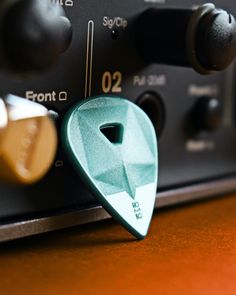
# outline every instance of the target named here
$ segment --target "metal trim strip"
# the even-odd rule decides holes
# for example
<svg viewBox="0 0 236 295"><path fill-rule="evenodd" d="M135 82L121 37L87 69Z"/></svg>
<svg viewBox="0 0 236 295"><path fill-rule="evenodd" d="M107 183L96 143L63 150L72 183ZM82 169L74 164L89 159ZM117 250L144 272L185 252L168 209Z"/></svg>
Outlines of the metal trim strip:
<svg viewBox="0 0 236 295"><path fill-rule="evenodd" d="M1 225L0 226L0 242L3 242L34 235L72 227L110 218L110 216L101 206L59 215L29 220ZM236 177L228 179L208 182L203 184L194 185L182 188L174 189L159 193L154 207L159 208L196 200L218 196L236 190Z"/></svg>

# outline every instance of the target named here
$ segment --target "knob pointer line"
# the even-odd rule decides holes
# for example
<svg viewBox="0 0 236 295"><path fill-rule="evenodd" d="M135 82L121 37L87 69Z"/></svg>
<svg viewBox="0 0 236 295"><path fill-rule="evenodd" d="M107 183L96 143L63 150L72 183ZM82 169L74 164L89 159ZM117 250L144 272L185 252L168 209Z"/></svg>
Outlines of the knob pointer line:
<svg viewBox="0 0 236 295"><path fill-rule="evenodd" d="M131 233L138 238L143 239L147 234L153 212L156 195L157 182L158 176L158 155L156 135L154 128L150 120L144 112L138 106L127 100L115 97L95 97L83 101L74 106L67 114L62 125L62 140L66 151L76 171L97 199L110 214Z"/></svg>

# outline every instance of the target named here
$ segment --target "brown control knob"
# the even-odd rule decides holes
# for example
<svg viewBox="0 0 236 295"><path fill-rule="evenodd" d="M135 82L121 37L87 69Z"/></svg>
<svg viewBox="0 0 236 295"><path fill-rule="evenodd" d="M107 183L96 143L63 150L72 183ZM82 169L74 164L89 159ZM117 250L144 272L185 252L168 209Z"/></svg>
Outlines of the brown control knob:
<svg viewBox="0 0 236 295"><path fill-rule="evenodd" d="M57 135L56 128L53 121L48 115L48 110L41 105L10 95L5 98L9 121L0 139L0 180L11 183L28 185L38 181L47 173L53 162L57 148Z"/></svg>

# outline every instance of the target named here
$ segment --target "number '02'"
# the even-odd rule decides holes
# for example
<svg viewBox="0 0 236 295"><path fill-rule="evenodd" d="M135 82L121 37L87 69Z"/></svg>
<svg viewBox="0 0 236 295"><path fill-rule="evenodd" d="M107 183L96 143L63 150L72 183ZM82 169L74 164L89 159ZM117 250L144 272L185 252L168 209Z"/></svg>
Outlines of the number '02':
<svg viewBox="0 0 236 295"><path fill-rule="evenodd" d="M121 88L122 80L122 73L118 71L112 73L108 71L107 71L103 74L102 81L102 89L104 93L108 93L110 92L114 93L118 93L122 92L122 86Z"/></svg>

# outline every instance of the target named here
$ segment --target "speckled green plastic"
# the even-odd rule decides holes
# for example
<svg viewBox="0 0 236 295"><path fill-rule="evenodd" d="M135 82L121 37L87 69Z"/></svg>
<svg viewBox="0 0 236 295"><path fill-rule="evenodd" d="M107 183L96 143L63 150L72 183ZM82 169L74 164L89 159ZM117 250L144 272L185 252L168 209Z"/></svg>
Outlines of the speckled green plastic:
<svg viewBox="0 0 236 295"><path fill-rule="evenodd" d="M155 201L158 175L158 155L156 135L152 123L145 113L136 105L129 101L118 97L94 97L96 98L87 99L74 106L66 115L62 127L62 141L66 151L80 177L82 177L89 189L108 212L130 232L138 238L143 239L147 234L153 212L154 205ZM110 127L114 127L117 133L116 140L112 140L101 131Z"/></svg>

